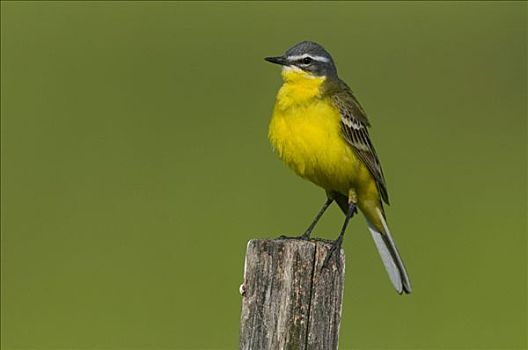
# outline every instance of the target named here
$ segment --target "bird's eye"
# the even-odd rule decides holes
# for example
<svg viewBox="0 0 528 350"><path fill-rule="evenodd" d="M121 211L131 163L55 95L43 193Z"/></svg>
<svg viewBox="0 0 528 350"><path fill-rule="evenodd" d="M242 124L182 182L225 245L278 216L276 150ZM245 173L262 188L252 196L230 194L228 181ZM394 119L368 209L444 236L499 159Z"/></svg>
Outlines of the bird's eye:
<svg viewBox="0 0 528 350"><path fill-rule="evenodd" d="M312 63L312 58L310 57L305 57L305 59L304 57L302 61L303 63L304 64L308 64Z"/></svg>

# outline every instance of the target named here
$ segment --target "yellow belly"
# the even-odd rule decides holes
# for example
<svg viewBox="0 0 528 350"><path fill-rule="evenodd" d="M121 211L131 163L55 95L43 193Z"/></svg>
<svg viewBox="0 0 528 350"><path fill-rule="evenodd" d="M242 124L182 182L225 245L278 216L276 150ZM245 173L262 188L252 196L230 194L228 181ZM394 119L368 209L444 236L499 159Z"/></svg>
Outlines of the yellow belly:
<svg viewBox="0 0 528 350"><path fill-rule="evenodd" d="M351 148L341 135L340 114L328 99L314 99L310 102L284 109L279 106L275 108L269 128L269 139L280 158L300 176L327 190L337 191L347 195L349 190L355 188L358 182L369 172L358 159Z"/></svg>

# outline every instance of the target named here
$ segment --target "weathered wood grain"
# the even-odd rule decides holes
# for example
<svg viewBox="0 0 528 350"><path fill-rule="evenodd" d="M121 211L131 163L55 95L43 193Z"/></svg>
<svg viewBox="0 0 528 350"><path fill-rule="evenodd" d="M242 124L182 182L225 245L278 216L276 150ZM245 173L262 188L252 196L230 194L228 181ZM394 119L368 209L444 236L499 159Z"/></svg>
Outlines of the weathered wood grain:
<svg viewBox="0 0 528 350"><path fill-rule="evenodd" d="M339 265L334 257L327 268L321 268L330 247L329 242L319 241L306 241L294 239L279 239L275 240L251 240L248 244L245 263L244 282L239 291L243 296L242 308L240 349L337 349L344 279L345 254L341 251Z"/></svg>

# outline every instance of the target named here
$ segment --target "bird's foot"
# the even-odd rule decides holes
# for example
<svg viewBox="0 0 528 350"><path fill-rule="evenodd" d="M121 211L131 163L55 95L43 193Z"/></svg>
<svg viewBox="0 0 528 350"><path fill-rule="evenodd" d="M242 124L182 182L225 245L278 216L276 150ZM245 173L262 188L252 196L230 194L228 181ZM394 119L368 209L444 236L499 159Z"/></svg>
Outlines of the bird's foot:
<svg viewBox="0 0 528 350"><path fill-rule="evenodd" d="M299 237L294 236L290 236L282 235L276 238L279 240L285 240L294 239L298 239Z"/></svg>
<svg viewBox="0 0 528 350"><path fill-rule="evenodd" d="M311 230L308 230L300 236L299 235L298 239L303 240L310 240Z"/></svg>
<svg viewBox="0 0 528 350"><path fill-rule="evenodd" d="M306 231L306 232L299 236L292 236L292 237L284 235L279 236L277 239L282 240L286 239L303 240L307 241L311 239L310 238L311 231Z"/></svg>
<svg viewBox="0 0 528 350"><path fill-rule="evenodd" d="M341 265L341 254L342 236L340 236L333 242L331 248L330 248L324 261L322 267L322 269L326 268L330 268L329 264L332 257L333 256L335 255L337 269L340 269Z"/></svg>

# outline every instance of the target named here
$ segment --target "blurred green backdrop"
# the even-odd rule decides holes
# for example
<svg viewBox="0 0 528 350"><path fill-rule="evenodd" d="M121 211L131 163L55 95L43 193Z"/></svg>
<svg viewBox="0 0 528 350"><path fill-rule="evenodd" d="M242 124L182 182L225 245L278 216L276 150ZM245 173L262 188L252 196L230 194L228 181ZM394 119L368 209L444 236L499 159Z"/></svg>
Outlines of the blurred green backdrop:
<svg viewBox="0 0 528 350"><path fill-rule="evenodd" d="M387 278L361 216L355 219L344 242L347 256L346 282L340 343L342 349L446 349L517 349L526 347L527 274L526 245L526 86L527 3L424 3L378 2L374 3L114 2L1 2L2 175L2 349L53 349L57 348L166 349L237 348L243 261L247 239L302 233L323 201L323 191L293 175L273 154L266 140L267 126L280 80L278 68L263 61L263 56L279 54L298 41L308 39L323 43L335 57L342 77L351 85L373 121L372 135L384 165L392 202L387 216L413 280L415 293L408 297L397 296ZM334 239L342 222L342 215L333 207L319 226L316 235Z"/></svg>

